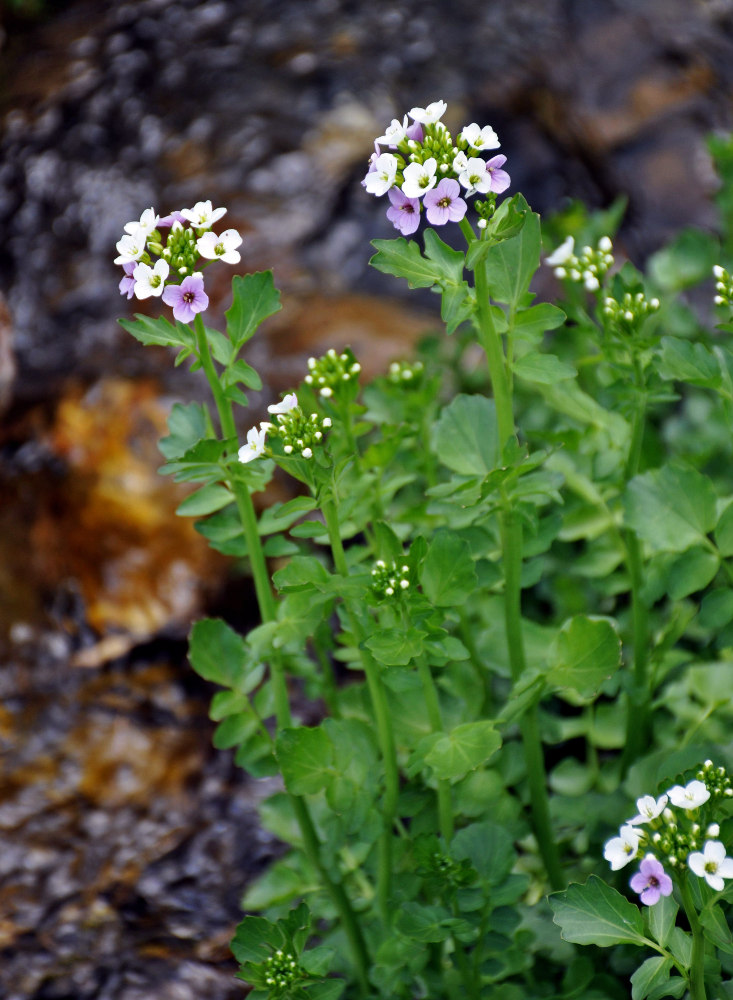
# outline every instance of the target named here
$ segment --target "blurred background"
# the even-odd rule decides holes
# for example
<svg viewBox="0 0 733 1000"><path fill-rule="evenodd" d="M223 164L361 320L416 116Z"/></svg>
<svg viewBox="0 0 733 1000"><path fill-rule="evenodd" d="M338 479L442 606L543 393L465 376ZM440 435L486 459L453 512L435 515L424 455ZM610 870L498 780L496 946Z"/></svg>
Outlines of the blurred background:
<svg viewBox="0 0 733 1000"><path fill-rule="evenodd" d="M162 213L207 199L229 208L225 222L245 236L240 273L272 267L285 307L248 346L247 359L262 373L266 388L252 397L256 420L271 400L301 380L307 356L349 344L371 375L437 325L434 303L369 268L369 240L395 234L384 214L387 203L367 196L360 184L376 134L411 107L445 99L451 129L473 121L496 128L513 182L537 211L553 213L578 198L599 209L625 194L629 203L617 246L637 264L685 226L712 227L716 181L706 149L706 136L733 128L733 2L727 0L248 0L7 0L0 4L0 967L0 995L10 1000L230 1000L244 995L227 948L247 880L277 854L277 845L253 820L252 802L269 788L235 771L229 754L211 750L207 688L185 664L186 637L192 618L219 614L244 630L252 621L252 597L246 577L208 550L189 522L172 515L182 495L157 473L157 442L173 401L204 397L204 386L161 349L144 349L115 323L141 306L119 296L115 246L124 225L152 205ZM212 271L212 326L228 307L229 268Z"/></svg>

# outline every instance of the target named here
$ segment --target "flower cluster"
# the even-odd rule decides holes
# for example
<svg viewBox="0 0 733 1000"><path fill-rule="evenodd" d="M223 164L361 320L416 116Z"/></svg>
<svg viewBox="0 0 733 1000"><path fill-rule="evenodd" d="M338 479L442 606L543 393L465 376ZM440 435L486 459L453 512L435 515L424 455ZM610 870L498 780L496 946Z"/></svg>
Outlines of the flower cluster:
<svg viewBox="0 0 733 1000"><path fill-rule="evenodd" d="M309 358L307 363L309 372L305 377L304 381L318 390L321 397L330 398L342 385L357 380L362 367L348 347L343 352L339 354L333 349L329 349L327 353L319 359Z"/></svg>
<svg viewBox="0 0 733 1000"><path fill-rule="evenodd" d="M268 412L276 417L274 422L261 422L259 428L253 427L247 433L247 443L239 449L238 456L240 462L247 463L265 454L267 434L282 439L284 454L289 455L296 451L302 457L308 459L313 458L313 448L322 441L324 431L331 427L330 417L321 418L317 413L304 414L300 407L295 392L287 395L279 403L268 406Z"/></svg>
<svg viewBox="0 0 733 1000"><path fill-rule="evenodd" d="M486 160L478 154L499 147L500 143L493 128L472 123L464 127L454 140L441 119L448 106L441 99L423 108L415 107L400 121L394 118L383 134L377 138L367 173L362 182L368 193L378 196L387 194L390 202L387 217L404 236L414 233L419 225L421 211L425 211L429 223L436 226L461 221L467 212L466 198L479 194L493 196L506 190L510 183L510 176L502 169L506 156L498 155ZM391 152L381 151L385 145Z"/></svg>
<svg viewBox="0 0 733 1000"><path fill-rule="evenodd" d="M410 587L409 577L410 571L408 565L393 562L388 566L381 558L375 564L372 570L372 590L379 601L394 595L396 591L405 591Z"/></svg>
<svg viewBox="0 0 733 1000"><path fill-rule="evenodd" d="M603 305L603 311L606 317L614 324L620 328L630 330L638 328L649 315L657 311L661 305L657 297L647 300L642 292L632 293L626 292L620 302L612 297L605 297Z"/></svg>
<svg viewBox="0 0 733 1000"><path fill-rule="evenodd" d="M600 239L596 248L586 245L576 255L574 245L574 238L570 235L552 254L545 259L545 263L553 267L555 276L561 280L567 279L576 283L582 282L588 291L595 291L599 289L602 279L615 262L611 252L612 243L609 237L605 236Z"/></svg>
<svg viewBox="0 0 733 1000"><path fill-rule="evenodd" d="M406 362L408 361L393 361L389 366L387 377L391 383L403 385L407 384L412 385L418 385L423 375L424 367L421 361Z"/></svg>
<svg viewBox="0 0 733 1000"><path fill-rule="evenodd" d="M723 767L715 767L711 761L706 761L693 780L684 785L674 785L658 798L648 795L637 800L637 814L622 825L617 836L606 842L603 855L615 872L645 853L639 871L631 878L630 887L640 894L642 903L651 905L672 892L672 881L665 871L663 862L673 870L684 869L685 864L697 876L704 879L715 891L724 889L724 879L733 878L733 858L728 858L723 844L716 839L720 833L719 823L711 821L713 807L718 800L733 796L731 781Z"/></svg>
<svg viewBox="0 0 733 1000"><path fill-rule="evenodd" d="M210 201L196 203L193 208L176 211L165 217L159 217L152 207L143 212L139 221L126 223L123 235L116 245L118 253L114 263L123 266L124 275L119 285L121 294L143 300L151 297L162 297L163 302L172 307L175 320L188 323L208 307L209 300L204 288L202 268L210 261L219 260L232 264L240 263L240 255L237 248L243 241L237 230L229 229L217 235L211 231L211 226L226 213L226 208L214 209ZM169 231L164 242L161 229Z"/></svg>
<svg viewBox="0 0 733 1000"><path fill-rule="evenodd" d="M715 288L716 292L714 299L715 304L721 306L730 306L733 302L733 278L727 270L720 265L713 266L713 273L716 280Z"/></svg>
<svg viewBox="0 0 733 1000"><path fill-rule="evenodd" d="M267 958L264 963L265 984L275 993L286 990L299 980L305 978L305 975L292 954L278 949L275 953Z"/></svg>

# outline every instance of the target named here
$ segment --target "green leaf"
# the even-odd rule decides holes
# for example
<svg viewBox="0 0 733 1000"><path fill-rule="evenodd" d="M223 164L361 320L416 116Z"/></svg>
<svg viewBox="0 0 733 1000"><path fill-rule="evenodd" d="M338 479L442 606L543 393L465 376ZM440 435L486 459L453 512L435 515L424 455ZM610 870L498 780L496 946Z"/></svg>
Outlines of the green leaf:
<svg viewBox="0 0 733 1000"><path fill-rule="evenodd" d="M482 880L493 886L500 885L509 874L516 859L516 854L511 836L503 827L489 821L470 824L456 833L451 843L451 852L456 860L468 859Z"/></svg>
<svg viewBox="0 0 733 1000"><path fill-rule="evenodd" d="M435 264L423 257L417 244L402 237L390 240L373 239L372 244L378 251L368 262L379 271L407 279L410 288L423 288L433 286L439 279L440 275L436 270Z"/></svg>
<svg viewBox="0 0 733 1000"><path fill-rule="evenodd" d="M729 588L718 588L705 595L701 603L698 619L698 623L702 628L718 630L728 624L733 618L733 590Z"/></svg>
<svg viewBox="0 0 733 1000"><path fill-rule="evenodd" d="M723 912L717 904L702 910L700 914L700 921L706 932L706 938L722 951L727 954L733 954L733 937Z"/></svg>
<svg viewBox="0 0 733 1000"><path fill-rule="evenodd" d="M234 355L254 334L261 323L267 318L281 309L280 294L274 285L272 272L268 270L244 276L234 276L232 283L232 304L225 314L227 322L227 331L231 341Z"/></svg>
<svg viewBox="0 0 733 1000"><path fill-rule="evenodd" d="M679 233L674 241L652 255L647 264L648 272L655 285L666 291L679 291L703 281L710 276L713 265L718 261L719 243L717 238L699 229L688 228Z"/></svg>
<svg viewBox="0 0 733 1000"><path fill-rule="evenodd" d="M450 335L473 314L475 307L475 298L467 282L463 281L459 284L442 284L441 289L441 317L446 327L446 333Z"/></svg>
<svg viewBox="0 0 733 1000"><path fill-rule="evenodd" d="M572 943L583 944L593 944L604 947L627 943L637 945L644 945L642 916L638 908L595 875L591 875L585 885L573 884L566 890L549 895L549 902L554 914L554 922L560 926L563 939Z"/></svg>
<svg viewBox="0 0 733 1000"><path fill-rule="evenodd" d="M293 795L303 795L316 793L329 785L333 771L333 745L324 729L320 727L299 727L280 730L276 742L276 754L287 790Z"/></svg>
<svg viewBox="0 0 733 1000"><path fill-rule="evenodd" d="M166 459L171 460L182 456L199 441L208 435L210 427L210 420L206 406L196 402L188 404L175 403L168 418L169 435L159 441L159 449Z"/></svg>
<svg viewBox="0 0 733 1000"><path fill-rule="evenodd" d="M715 543L723 557L728 557L733 556L733 502L727 504L722 511L719 518L714 531L714 537Z"/></svg>
<svg viewBox="0 0 733 1000"><path fill-rule="evenodd" d="M244 638L220 619L204 619L195 623L189 636L189 659L194 670L204 679L239 690L244 690L241 686L246 679L247 649Z"/></svg>
<svg viewBox="0 0 733 1000"><path fill-rule="evenodd" d="M221 484L211 483L197 490L186 498L176 509L176 514L180 516L200 516L210 514L223 508L233 502L234 498L230 490Z"/></svg>
<svg viewBox="0 0 733 1000"><path fill-rule="evenodd" d="M465 256L463 252L453 249L441 239L434 230L427 228L423 237L426 256L433 265L438 282L459 285L463 284L463 273L465 265Z"/></svg>
<svg viewBox="0 0 733 1000"><path fill-rule="evenodd" d="M515 315L513 328L515 338L529 343L533 346L539 342L546 331L557 328L563 324L566 318L565 313L555 305L548 303L541 303L525 309L519 309Z"/></svg>
<svg viewBox="0 0 733 1000"><path fill-rule="evenodd" d="M632 994L632 1000L644 1000L652 990L669 979L669 973L672 966L672 960L663 956L656 956L646 960L631 976Z"/></svg>
<svg viewBox="0 0 733 1000"><path fill-rule="evenodd" d="M722 382L719 364L710 350L703 344L669 336L661 338L660 363L658 369L661 378L680 381L693 385L708 387L718 387Z"/></svg>
<svg viewBox="0 0 733 1000"><path fill-rule="evenodd" d="M375 659L386 666L404 666L420 655L423 649L424 634L415 628L406 629L400 628L393 628L381 629L367 638L364 644L371 652Z"/></svg>
<svg viewBox="0 0 733 1000"><path fill-rule="evenodd" d="M485 256L483 265L486 269L489 291L493 299L517 308L528 289L531 279L539 266L541 240L539 215L529 212L520 231L517 235L490 247Z"/></svg>
<svg viewBox="0 0 733 1000"><path fill-rule="evenodd" d="M443 907L412 902L407 902L400 907L395 922L396 929L406 937L426 943L443 941L450 936L451 931L450 924L451 914Z"/></svg>
<svg viewBox="0 0 733 1000"><path fill-rule="evenodd" d="M346 986L345 980L334 978L329 978L322 981L304 985L305 994L309 1000L338 1000Z"/></svg>
<svg viewBox="0 0 733 1000"><path fill-rule="evenodd" d="M593 698L602 684L619 668L621 660L621 644L619 636L609 620L579 615L565 622L549 650L547 683L557 688L570 688L583 698Z"/></svg>
<svg viewBox="0 0 733 1000"><path fill-rule="evenodd" d="M458 394L443 410L433 428L431 443L432 450L449 469L464 475L485 476L494 469L497 463L497 426L494 402L481 395Z"/></svg>
<svg viewBox="0 0 733 1000"><path fill-rule="evenodd" d="M661 896L657 903L646 908L645 912L651 936L663 947L665 946L675 922L679 907L672 895L667 896Z"/></svg>
<svg viewBox="0 0 733 1000"><path fill-rule="evenodd" d="M238 359L228 366L222 374L222 383L226 386L231 386L236 383L240 382L248 388L258 391L262 389L262 381L257 371L242 359Z"/></svg>
<svg viewBox="0 0 733 1000"><path fill-rule="evenodd" d="M516 375L528 382L551 385L574 377L578 374L574 367L563 362L554 355L541 353L532 351L513 363L512 367Z"/></svg>
<svg viewBox="0 0 733 1000"><path fill-rule="evenodd" d="M668 573L668 594L675 600L679 600L706 587L716 575L720 564L720 559L716 553L700 547L693 547L679 555L670 566Z"/></svg>
<svg viewBox="0 0 733 1000"><path fill-rule="evenodd" d="M425 756L425 763L432 767L437 779L458 779L488 761L499 748L502 742L500 735L489 721L479 721L459 725L448 734L439 737Z"/></svg>
<svg viewBox="0 0 733 1000"><path fill-rule="evenodd" d="M689 969L691 965L693 940L691 934L682 930L682 928L675 926L670 932L667 945L668 949L679 963L685 968Z"/></svg>
<svg viewBox="0 0 733 1000"><path fill-rule="evenodd" d="M120 323L124 329L144 345L171 346L184 347L192 351L195 347L195 335L189 327L181 323L173 324L164 317L149 317L142 314L135 314L135 320L119 319Z"/></svg>
<svg viewBox="0 0 733 1000"><path fill-rule="evenodd" d="M471 556L469 545L463 538L447 529L440 528L434 534L419 572L420 582L426 595L433 605L440 607L448 607L462 604L477 589L477 578L475 564Z"/></svg>
<svg viewBox="0 0 733 1000"><path fill-rule="evenodd" d="M634 477L629 483L623 499L626 523L657 551L681 552L703 542L708 532L712 531L716 523L716 495L710 480L690 466L675 462Z"/></svg>

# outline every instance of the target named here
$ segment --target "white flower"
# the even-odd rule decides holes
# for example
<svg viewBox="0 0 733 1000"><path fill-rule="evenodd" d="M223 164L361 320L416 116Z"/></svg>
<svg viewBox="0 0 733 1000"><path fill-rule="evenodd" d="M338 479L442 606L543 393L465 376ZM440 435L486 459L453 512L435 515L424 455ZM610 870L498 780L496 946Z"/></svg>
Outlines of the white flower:
<svg viewBox="0 0 733 1000"><path fill-rule="evenodd" d="M610 864L613 871L619 870L637 857L641 837L641 833L628 824L621 827L618 837L613 838L607 842L604 848L604 857Z"/></svg>
<svg viewBox="0 0 733 1000"><path fill-rule="evenodd" d="M136 229L132 232L122 236L116 245L119 255L114 261L115 264L122 264L138 261L145 251L147 235L143 229L138 225Z"/></svg>
<svg viewBox="0 0 733 1000"><path fill-rule="evenodd" d="M276 414L285 414L298 407L298 399L296 393L286 394L286 395L279 403L269 405L267 409L269 413Z"/></svg>
<svg viewBox="0 0 733 1000"><path fill-rule="evenodd" d="M183 209L180 214L196 229L210 229L212 225L226 213L227 209L223 208L213 209L211 200L197 202L192 209Z"/></svg>
<svg viewBox="0 0 733 1000"><path fill-rule="evenodd" d="M464 151L459 151L454 158L452 165L453 172L458 175L466 169L468 164L468 159Z"/></svg>
<svg viewBox="0 0 733 1000"><path fill-rule="evenodd" d="M385 129L385 133L374 141L378 144L385 144L391 146L397 146L406 136L406 131L408 126L407 119L405 115L402 125L397 119L393 119L390 125Z"/></svg>
<svg viewBox="0 0 733 1000"><path fill-rule="evenodd" d="M656 799L652 796L647 795L638 799L636 803L638 815L628 821L627 825L633 826L648 822L658 817L666 807L669 797L665 794Z"/></svg>
<svg viewBox="0 0 733 1000"><path fill-rule="evenodd" d="M397 158L392 153L382 153L372 161L372 169L365 175L363 183L368 193L378 196L385 194L393 186L398 166Z"/></svg>
<svg viewBox="0 0 733 1000"><path fill-rule="evenodd" d="M688 810L697 808L706 802L710 797L710 793L704 783L698 780L693 780L684 787L678 785L674 786L668 790L668 795L670 800L674 806Z"/></svg>
<svg viewBox="0 0 733 1000"><path fill-rule="evenodd" d="M152 268L148 265L142 262L137 265L133 274L134 282L134 293L137 299L142 300L152 296L158 297L162 295L165 287L165 281L168 277L170 268L168 262L163 259L159 259Z"/></svg>
<svg viewBox="0 0 733 1000"><path fill-rule="evenodd" d="M568 236L562 244L556 248L554 252L545 259L545 263L553 267L565 264L574 254L574 237Z"/></svg>
<svg viewBox="0 0 733 1000"><path fill-rule="evenodd" d="M234 229L228 229L217 235L209 230L197 239L196 246L200 256L211 260L220 259L229 264L236 264L240 262L241 256L236 248L242 244L242 236Z"/></svg>
<svg viewBox="0 0 733 1000"><path fill-rule="evenodd" d="M419 198L434 187L438 179L436 175L437 165L436 159L431 157L422 164L418 163L410 163L403 171L402 193L409 198Z"/></svg>
<svg viewBox="0 0 733 1000"><path fill-rule="evenodd" d="M707 840L704 845L703 853L697 852L690 854L688 861L689 867L697 876L705 879L712 889L716 891L722 891L725 887L723 879L733 879L733 858L727 858L724 845L718 841Z"/></svg>
<svg viewBox="0 0 733 1000"><path fill-rule="evenodd" d="M468 158L466 165L459 175L459 181L466 189L468 196L477 192L486 193L491 189L491 174L487 169L486 163L483 159L474 157L475 158Z"/></svg>
<svg viewBox="0 0 733 1000"><path fill-rule="evenodd" d="M498 148L500 143L494 130L491 126L487 126L480 128L477 123L473 123L464 127L461 133L461 137L472 147L477 150L485 150Z"/></svg>
<svg viewBox="0 0 733 1000"><path fill-rule="evenodd" d="M144 210L140 218L139 222L131 221L124 226L125 233L134 234L139 230L145 233L146 237L155 229L158 223L159 217L155 212L153 206L151 208Z"/></svg>
<svg viewBox="0 0 733 1000"><path fill-rule="evenodd" d="M266 429L253 427L247 433L247 443L239 449L238 454L239 461L243 463L248 463L264 454L266 441Z"/></svg>
<svg viewBox="0 0 733 1000"><path fill-rule="evenodd" d="M447 109L447 105L445 101L439 100L428 105L425 109L418 107L412 108L409 112L409 117L415 121L425 125L434 124L440 120Z"/></svg>

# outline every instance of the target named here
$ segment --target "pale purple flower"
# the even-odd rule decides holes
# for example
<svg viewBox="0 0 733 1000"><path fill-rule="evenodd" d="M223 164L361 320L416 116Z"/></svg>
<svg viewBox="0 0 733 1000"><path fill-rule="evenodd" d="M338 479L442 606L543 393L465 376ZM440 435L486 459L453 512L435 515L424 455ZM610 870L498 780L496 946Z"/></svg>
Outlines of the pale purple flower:
<svg viewBox="0 0 733 1000"><path fill-rule="evenodd" d="M703 853L697 852L691 853L688 859L689 868L699 877L704 878L712 889L719 892L724 890L725 886L723 879L733 879L733 859L726 856L726 851L724 845L718 841L707 840L704 845Z"/></svg>
<svg viewBox="0 0 733 1000"><path fill-rule="evenodd" d="M119 289L121 294L126 296L128 300L133 297L135 283L134 272L138 264L133 261L129 261L122 264L125 274L119 283Z"/></svg>
<svg viewBox="0 0 733 1000"><path fill-rule="evenodd" d="M655 905L659 900L660 896L668 896L672 893L673 885L671 878L666 874L662 865L653 855L649 854L641 862L640 871L631 878L630 883L632 890L640 894L641 902L646 905Z"/></svg>
<svg viewBox="0 0 733 1000"><path fill-rule="evenodd" d="M420 143L423 141L424 135L422 125L416 121L406 129L406 139Z"/></svg>
<svg viewBox="0 0 733 1000"><path fill-rule="evenodd" d="M176 222L182 225L186 222L186 220L181 211L173 211L168 216L158 219L158 228L169 228Z"/></svg>
<svg viewBox="0 0 733 1000"><path fill-rule="evenodd" d="M408 198L400 189L394 188L388 191L388 197L392 205L387 211L387 217L400 232L406 236L415 232L419 226L420 216L420 204L418 198Z"/></svg>
<svg viewBox="0 0 733 1000"><path fill-rule="evenodd" d="M456 180L448 178L443 178L436 187L426 194L424 200L428 221L433 225L442 225L448 222L459 222L464 216L467 210L466 202L460 196L460 186Z"/></svg>
<svg viewBox="0 0 733 1000"><path fill-rule="evenodd" d="M167 285L163 294L163 301L168 305L173 307L173 314L175 319L185 323L191 322L197 313L204 311L208 306L209 300L204 290L203 276L201 272L197 272L184 278L180 285Z"/></svg>
<svg viewBox="0 0 733 1000"><path fill-rule="evenodd" d="M501 168L506 161L506 156L500 154L488 160L486 164L486 171L490 176L490 186L489 190L495 193L502 193L510 186L510 177L508 173Z"/></svg>

